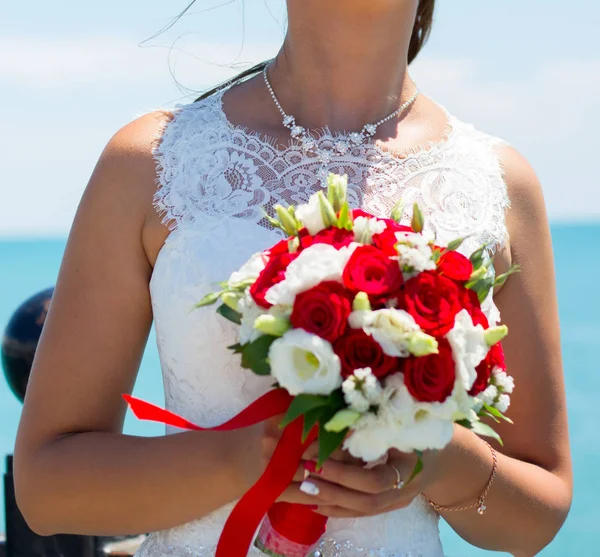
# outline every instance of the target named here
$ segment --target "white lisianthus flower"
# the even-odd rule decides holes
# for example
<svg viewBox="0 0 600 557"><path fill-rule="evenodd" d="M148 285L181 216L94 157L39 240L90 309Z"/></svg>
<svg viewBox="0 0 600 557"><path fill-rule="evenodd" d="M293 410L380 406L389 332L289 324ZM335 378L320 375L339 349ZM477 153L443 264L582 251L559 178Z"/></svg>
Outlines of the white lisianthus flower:
<svg viewBox="0 0 600 557"><path fill-rule="evenodd" d="M411 452L415 450L421 450L419 451L442 449L448 445L452 439L454 431L453 423L451 420L441 419L426 411L420 410L416 415L414 420L399 427L396 434L393 439L392 447L403 452Z"/></svg>
<svg viewBox="0 0 600 557"><path fill-rule="evenodd" d="M366 413L352 427L352 433L344 442L343 448L356 458L360 458L367 462L373 462L383 457L388 452L392 445L394 435L397 427L393 420L388 417L381 416L370 413Z"/></svg>
<svg viewBox="0 0 600 557"><path fill-rule="evenodd" d="M344 269L348 260L358 244L353 243L348 246L344 247L339 250L328 244L315 244L302 251L298 257L290 263L286 270L285 279L271 287L265 295L266 300L273 305L293 305L296 295L307 290L325 281L334 281L341 282Z"/></svg>
<svg viewBox="0 0 600 557"><path fill-rule="evenodd" d="M232 273L228 280L228 286L231 288L240 283L251 280L256 280L266 265L268 258L263 252L253 254L250 258L239 270Z"/></svg>
<svg viewBox="0 0 600 557"><path fill-rule="evenodd" d="M512 394L515 385L513 377L507 375L505 371L497 367L493 371L493 382L503 393Z"/></svg>
<svg viewBox="0 0 600 557"><path fill-rule="evenodd" d="M390 308L373 311L354 311L349 318L349 323L352 328L361 328L379 344L386 355L394 357L408 357L412 352L412 347L416 350L422 347L422 343L414 343L410 341L422 332L413 317L404 310ZM435 345L437 350L437 343L432 339Z"/></svg>
<svg viewBox="0 0 600 557"><path fill-rule="evenodd" d="M481 304L481 310L486 316L488 320L490 328L496 327L500 321L501 316L499 311L493 299L493 289L492 289Z"/></svg>
<svg viewBox="0 0 600 557"><path fill-rule="evenodd" d="M446 336L452 348L454 361L456 365L457 378L460 378L463 388L468 392L472 387L477 377L476 368L487 355L489 348L485 340L484 330L481 325L474 325L471 317L467 310L463 309L456 315L454 327Z"/></svg>
<svg viewBox="0 0 600 557"><path fill-rule="evenodd" d="M326 228L323 218L319 198L317 194L313 194L309 199L308 204L302 204L296 207L295 212L296 217L301 221L311 235L314 235Z"/></svg>
<svg viewBox="0 0 600 557"><path fill-rule="evenodd" d="M387 226L385 222L375 218L361 217L354 218L353 229L355 236L355 241L361 244L372 244L372 238L374 234L380 234L385 230Z"/></svg>
<svg viewBox="0 0 600 557"><path fill-rule="evenodd" d="M271 345L269 352L269 360L271 368L271 373L281 386L294 396L301 394L328 395L342 385L341 364L330 343L301 329L294 329L289 331Z"/></svg>
<svg viewBox="0 0 600 557"><path fill-rule="evenodd" d="M505 413L508 409L510 405L510 397L506 394L501 394L498 399L498 400L495 404L496 409L502 413Z"/></svg>
<svg viewBox="0 0 600 557"><path fill-rule="evenodd" d="M241 315L241 325L238 331L238 339L240 344L244 345L258 339L263 333L253 327L257 318L268 313L265 309L257 305L252 298L247 290L244 296L238 301L238 310Z"/></svg>

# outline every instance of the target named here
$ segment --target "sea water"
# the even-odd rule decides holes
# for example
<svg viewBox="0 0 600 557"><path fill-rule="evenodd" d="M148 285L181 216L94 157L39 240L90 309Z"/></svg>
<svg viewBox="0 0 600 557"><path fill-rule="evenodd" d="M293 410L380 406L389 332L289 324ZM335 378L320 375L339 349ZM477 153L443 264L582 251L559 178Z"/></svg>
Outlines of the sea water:
<svg viewBox="0 0 600 557"><path fill-rule="evenodd" d="M600 259L597 255L600 238L600 224L586 225L553 225L552 229L557 275L563 350L575 478L575 493L572 511L565 526L552 544L541 554L545 557L597 556L598 534L600 527L600 486L597 470L600 460L600 428L599 405L596 399L600 394L600 371L596 351L600 345L600 298L597 285L600 274ZM0 331L3 331L13 311L28 297L50 286L54 285L65 244L65 240L0 240ZM161 405L164 401L158 356L152 333L140 370L134 395ZM12 452L20 413L21 406L0 376L0 458ZM446 554L451 557L474 557L489 554L464 542L443 523L441 527ZM151 436L163 434L163 428L157 424L140 423L128 415L125 426L126 433ZM4 531L4 509L0 504L0 532ZM4 498L0 482L0 502ZM497 529L506 528L500 521Z"/></svg>

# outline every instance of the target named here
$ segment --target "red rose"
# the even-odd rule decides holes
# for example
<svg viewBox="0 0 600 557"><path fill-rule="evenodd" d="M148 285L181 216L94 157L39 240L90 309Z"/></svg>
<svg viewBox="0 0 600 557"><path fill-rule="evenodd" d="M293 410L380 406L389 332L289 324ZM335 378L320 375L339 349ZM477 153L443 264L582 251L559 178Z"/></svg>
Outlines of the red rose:
<svg viewBox="0 0 600 557"><path fill-rule="evenodd" d="M477 377L469 395L474 396L478 395L488 387L492 372L495 367L498 367L503 370L506 370L506 367L504 353L501 343L497 343L496 345L492 346L485 359L476 367Z"/></svg>
<svg viewBox="0 0 600 557"><path fill-rule="evenodd" d="M345 229L331 227L323 230L313 236L301 234L300 241L300 245L301 249L305 249L315 244L322 243L331 245L337 249L347 246L354 240L354 233Z"/></svg>
<svg viewBox="0 0 600 557"><path fill-rule="evenodd" d="M335 342L339 337L343 335L347 327L347 321L351 311L351 302L347 292L341 284L333 281L326 281L298 295L295 300L293 309L290 319L294 328L300 328L310 333L317 335L331 343Z"/></svg>
<svg viewBox="0 0 600 557"><path fill-rule="evenodd" d="M449 278L458 281L468 281L473 273L473 266L470 260L463 255L455 251L449 251L442 255L438 263L438 271Z"/></svg>
<svg viewBox="0 0 600 557"><path fill-rule="evenodd" d="M435 272L425 271L408 280L405 285L404 294L404 308L424 331L433 336L443 337L451 330L454 325L456 314L462 309L460 293L458 285L452 280Z"/></svg>
<svg viewBox="0 0 600 557"><path fill-rule="evenodd" d="M412 232L412 229L408 226L400 225L391 220L383 232L372 236L373 244L384 252L387 256L397 256L398 254L395 246L398 242L396 235L397 232Z"/></svg>
<svg viewBox="0 0 600 557"><path fill-rule="evenodd" d="M475 291L459 286L459 290L461 291L462 305L469 313L475 326L481 324L485 329L489 328L489 323L487 318L481 309L481 305L479 301L477 293Z"/></svg>
<svg viewBox="0 0 600 557"><path fill-rule="evenodd" d="M289 253L289 241L293 238L285 238L279 242L269 249L265 250L265 254L270 257L287 253Z"/></svg>
<svg viewBox="0 0 600 557"><path fill-rule="evenodd" d="M455 365L450 344L446 339L438 339L439 347L439 353L421 357L409 357L404 363L404 378L407 389L416 400L422 402L444 402L452 393L456 379L455 370Z"/></svg>
<svg viewBox="0 0 600 557"><path fill-rule="evenodd" d="M271 256L265 267L261 272L257 279L250 288L250 293L256 304L264 308L270 308L271 304L265 300L266 292L274 285L282 281L285 277L285 271L290 263L296 258L298 254L282 253Z"/></svg>
<svg viewBox="0 0 600 557"><path fill-rule="evenodd" d="M381 378L399 370L400 366L400 362L397 358L386 355L379 344L370 336L365 333L362 329L349 329L346 334L337 340L334 345L334 350L340 359L342 366L342 375L345 377L352 375L355 370L369 367L377 378Z"/></svg>
<svg viewBox="0 0 600 557"><path fill-rule="evenodd" d="M397 292L403 284L403 277L397 261L393 260L380 250L373 246L365 245L357 248L351 256L344 269L343 278L344 286L354 293L365 292L375 302L386 296Z"/></svg>

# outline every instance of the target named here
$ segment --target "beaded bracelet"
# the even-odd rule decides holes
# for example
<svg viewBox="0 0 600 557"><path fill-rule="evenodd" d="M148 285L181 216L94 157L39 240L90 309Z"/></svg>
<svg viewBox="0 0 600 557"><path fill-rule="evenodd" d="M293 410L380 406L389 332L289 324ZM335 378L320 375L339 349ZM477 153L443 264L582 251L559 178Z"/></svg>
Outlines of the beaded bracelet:
<svg viewBox="0 0 600 557"><path fill-rule="evenodd" d="M497 460L497 453L490 444L486 442L486 444L489 448L492 454L493 460L493 466L491 474L487 484L482 494L476 502L468 505L456 507L443 506L435 503L428 498L424 496L427 501L437 513L446 512L455 512L467 510L474 508L476 508L478 514L481 515L485 514L487 508L485 504L485 500L490 490L496 475L498 463Z"/></svg>

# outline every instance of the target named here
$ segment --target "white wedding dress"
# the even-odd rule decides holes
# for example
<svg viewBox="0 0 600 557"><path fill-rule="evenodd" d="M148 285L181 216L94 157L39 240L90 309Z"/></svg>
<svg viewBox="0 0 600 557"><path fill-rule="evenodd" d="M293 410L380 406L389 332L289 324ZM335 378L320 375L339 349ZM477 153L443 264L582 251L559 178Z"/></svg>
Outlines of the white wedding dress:
<svg viewBox="0 0 600 557"><path fill-rule="evenodd" d="M320 164L293 142L284 150L253 132L232 124L223 112L222 91L205 100L175 107L173 118L157 140L156 156L159 172L155 204L172 230L159 254L150 283L157 340L163 372L166 407L201 426L215 426L232 417L267 390L272 382L241 368L238 357L226 348L236 342L236 327L215 313L215 307L192 310L193 305L255 252L274 243L279 237L264 219L262 208L271 209L275 203L300 204L322 186L316 174ZM352 207L361 207L377 215L388 216L399 197L405 201L407 223L413 202L419 202L428 226L442 242L461 237L466 238L460 250L468 255L483 242L491 243L490 253L507 239L504 214L509 202L495 146L501 142L448 115L448 134L443 140L399 157L370 142L350 149L342 156L335 156L329 170L349 176L349 197ZM318 552L324 557L444 557L438 530L438 516L422 498L417 498L408 508L371 518L331 520ZM179 527L149 535L135 557L213 557L222 528L233 505L228 505L206 517ZM338 137L324 128L319 146L334 146ZM497 312L490 297L487 304L488 313ZM249 550L252 557L263 555L256 549Z"/></svg>

